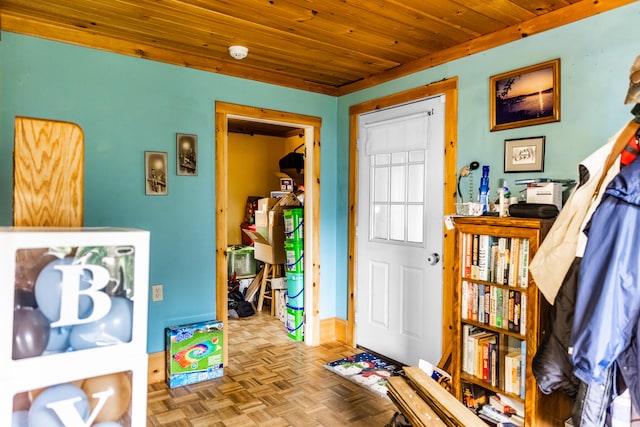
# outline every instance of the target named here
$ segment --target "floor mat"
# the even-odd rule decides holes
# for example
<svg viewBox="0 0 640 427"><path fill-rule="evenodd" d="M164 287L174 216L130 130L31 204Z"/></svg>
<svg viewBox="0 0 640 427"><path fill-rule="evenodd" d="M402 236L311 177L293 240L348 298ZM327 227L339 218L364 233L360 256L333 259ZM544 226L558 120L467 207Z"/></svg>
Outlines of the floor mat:
<svg viewBox="0 0 640 427"><path fill-rule="evenodd" d="M399 368L377 356L370 353L365 352L346 357L342 359L327 363L324 367L329 370L386 398L387 396L387 380L390 376L398 374Z"/></svg>

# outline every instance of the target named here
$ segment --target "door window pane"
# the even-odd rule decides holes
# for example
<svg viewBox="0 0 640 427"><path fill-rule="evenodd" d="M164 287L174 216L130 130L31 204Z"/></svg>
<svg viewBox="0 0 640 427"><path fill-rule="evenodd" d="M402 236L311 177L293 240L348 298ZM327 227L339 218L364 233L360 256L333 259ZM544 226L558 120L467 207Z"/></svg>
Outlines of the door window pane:
<svg viewBox="0 0 640 427"><path fill-rule="evenodd" d="M372 221L373 239L388 239L388 224L387 205L374 205L374 208Z"/></svg>
<svg viewBox="0 0 640 427"><path fill-rule="evenodd" d="M425 182L424 173L424 164L413 164L408 166L408 184L407 188L408 192L408 202L422 202L424 197L424 180Z"/></svg>
<svg viewBox="0 0 640 427"><path fill-rule="evenodd" d="M392 202L401 202L405 201L406 183L406 166L402 165L403 166L392 166L391 169L391 194L390 194Z"/></svg>
<svg viewBox="0 0 640 427"><path fill-rule="evenodd" d="M426 155L424 150L410 151L371 155L371 221L370 238L380 241L399 242L418 244L424 243L425 191L425 161Z"/></svg>
<svg viewBox="0 0 640 427"><path fill-rule="evenodd" d="M390 158L390 154L386 153L382 154L378 154L373 156L374 158L374 165L385 165L389 163Z"/></svg>
<svg viewBox="0 0 640 427"><path fill-rule="evenodd" d="M390 211L389 226L390 224L390 240L405 241L405 205L392 205Z"/></svg>
<svg viewBox="0 0 640 427"><path fill-rule="evenodd" d="M409 162L412 163L420 162L424 163L425 159L425 151L421 150L417 151L413 151L409 152Z"/></svg>
<svg viewBox="0 0 640 427"><path fill-rule="evenodd" d="M388 195L389 191L389 167L375 167L373 171L374 178L373 179L373 203L382 202L387 202L389 199Z"/></svg>
<svg viewBox="0 0 640 427"><path fill-rule="evenodd" d="M391 159L393 164L405 164L407 161L407 153L405 152L393 152L395 153L391 153Z"/></svg>
<svg viewBox="0 0 640 427"><path fill-rule="evenodd" d="M423 215L424 210L422 205L410 205L408 207L407 224L408 222L407 233L407 241L415 243L422 243L424 238L424 213Z"/></svg>

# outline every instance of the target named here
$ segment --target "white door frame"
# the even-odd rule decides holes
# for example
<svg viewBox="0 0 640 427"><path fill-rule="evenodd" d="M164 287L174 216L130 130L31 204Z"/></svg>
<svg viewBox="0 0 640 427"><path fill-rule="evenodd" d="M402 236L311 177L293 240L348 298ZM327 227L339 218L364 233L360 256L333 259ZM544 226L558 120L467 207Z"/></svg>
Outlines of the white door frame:
<svg viewBox="0 0 640 427"><path fill-rule="evenodd" d="M305 288L305 335L304 342L308 345L318 345L320 340L319 301L320 279L320 132L322 118L216 101L215 106L215 138L216 144L215 153L216 177L215 193L216 207L214 212L216 224L216 317L226 323L228 318L228 295L227 246L228 162L228 118L232 117L297 127L305 128L305 183L304 234L306 238L304 244L305 261L304 272ZM223 332L224 362L228 365L228 328L224 327Z"/></svg>
<svg viewBox="0 0 640 427"><path fill-rule="evenodd" d="M358 158L357 147L359 115L365 113L443 94L446 98L445 118L444 207L444 214L455 212L457 156L457 77L445 80L359 104L350 106L349 164L349 200L348 285L347 325L346 337L347 344L355 347L355 318L356 266L357 260L355 230L357 215L357 200ZM454 233L445 229L443 237L443 321L442 340L443 356L439 365L445 366L450 357L454 324L452 320L453 272Z"/></svg>

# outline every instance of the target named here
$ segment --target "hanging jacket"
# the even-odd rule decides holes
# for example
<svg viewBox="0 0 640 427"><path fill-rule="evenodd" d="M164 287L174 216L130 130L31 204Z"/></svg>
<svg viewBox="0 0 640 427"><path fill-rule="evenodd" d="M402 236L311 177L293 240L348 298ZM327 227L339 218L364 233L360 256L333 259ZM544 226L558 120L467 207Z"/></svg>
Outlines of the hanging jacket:
<svg viewBox="0 0 640 427"><path fill-rule="evenodd" d="M637 348L639 344L637 330L640 317L640 158L637 158L617 175L607 188L601 202L584 231L589 236L580 270L575 309L569 349L577 377L587 384L599 384L606 380L606 371L616 362L630 392L633 404L640 408L640 384L638 376L639 361Z"/></svg>
<svg viewBox="0 0 640 427"><path fill-rule="evenodd" d="M571 398L575 399L580 382L573 373L573 363L568 352L569 342L573 320L579 270L582 258L576 257L571 265L555 298L554 304L551 309L549 323L543 334L537 351L532 361L532 371L537 382L539 389L545 394L549 394L555 391L561 391Z"/></svg>
<svg viewBox="0 0 640 427"><path fill-rule="evenodd" d="M549 394L558 389L574 400L580 383L573 373L573 363L568 353L569 341L572 327L579 268L586 243L586 237L582 233L582 229L587 223L601 198L608 180L599 186L599 181L603 173L603 166L618 137L622 133L622 129L603 146L591 154L578 165L579 184L567 201L551 229L543 241L531 263L530 270L540 291L553 305L550 311L550 317L532 362L532 371L542 393ZM620 170L617 162L607 172L607 177L610 181ZM596 191L600 195L594 198Z"/></svg>
<svg viewBox="0 0 640 427"><path fill-rule="evenodd" d="M617 133L610 138L607 143L591 154L578 165L580 177L580 184L568 198L549 232L542 242L530 264L529 270L539 290L549 303L553 304L557 293L568 270L576 256L581 257L587 240L582 231L598 204L606 186L620 170L619 163L615 162L612 166L604 170L606 160L625 128L621 128Z"/></svg>

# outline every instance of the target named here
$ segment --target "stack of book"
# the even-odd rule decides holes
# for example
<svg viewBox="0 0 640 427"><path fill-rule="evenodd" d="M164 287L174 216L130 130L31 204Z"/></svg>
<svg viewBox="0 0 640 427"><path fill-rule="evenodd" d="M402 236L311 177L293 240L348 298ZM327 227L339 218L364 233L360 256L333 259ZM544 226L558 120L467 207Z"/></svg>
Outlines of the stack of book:
<svg viewBox="0 0 640 427"><path fill-rule="evenodd" d="M472 321L525 335L526 327L526 317L527 297L526 292L515 289L494 286L463 279L461 293L461 311L462 319Z"/></svg>
<svg viewBox="0 0 640 427"><path fill-rule="evenodd" d="M476 280L489 281L503 285L522 287L526 287L528 282L529 248L529 239L502 237L464 233L462 240L462 272L464 277Z"/></svg>

